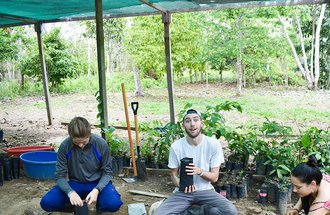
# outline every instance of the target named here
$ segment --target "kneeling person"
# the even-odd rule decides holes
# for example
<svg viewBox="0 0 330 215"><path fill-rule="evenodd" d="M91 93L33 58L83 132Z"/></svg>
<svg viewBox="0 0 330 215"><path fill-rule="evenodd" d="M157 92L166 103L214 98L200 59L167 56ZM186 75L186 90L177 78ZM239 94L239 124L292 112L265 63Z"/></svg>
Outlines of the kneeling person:
<svg viewBox="0 0 330 215"><path fill-rule="evenodd" d="M65 211L68 206L81 206L85 203L90 204L97 201L97 211L114 212L118 210L123 203L120 198L120 194L116 191L111 181L111 163L109 147L105 140L95 134L91 134L91 128L89 123L84 117L76 117L68 124L68 129L69 137L62 142L58 150L55 176L56 184L49 192L45 194L41 200L40 204L43 209L48 212L59 211Z"/></svg>

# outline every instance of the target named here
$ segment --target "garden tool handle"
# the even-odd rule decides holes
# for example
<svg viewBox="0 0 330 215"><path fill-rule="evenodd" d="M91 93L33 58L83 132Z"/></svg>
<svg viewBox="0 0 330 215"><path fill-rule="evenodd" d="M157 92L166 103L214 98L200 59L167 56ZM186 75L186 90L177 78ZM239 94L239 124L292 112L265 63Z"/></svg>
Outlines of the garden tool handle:
<svg viewBox="0 0 330 215"><path fill-rule="evenodd" d="M127 127L129 140L130 146L130 150L132 158L133 172L134 176L137 176L137 172L135 160L134 155L133 141L132 138L130 125L128 111L126 96L125 87L124 88L124 83L121 83L121 85L123 97L124 106L125 110L125 114Z"/></svg>
<svg viewBox="0 0 330 215"><path fill-rule="evenodd" d="M131 106L134 114L135 128L136 138L136 142L138 154L138 156L140 155L139 150L140 152L140 144L138 130L138 120L137 116L138 104L140 103L136 102L131 102Z"/></svg>
<svg viewBox="0 0 330 215"><path fill-rule="evenodd" d="M139 103L137 102L131 102L131 105L134 115L137 115L137 111L139 106Z"/></svg>

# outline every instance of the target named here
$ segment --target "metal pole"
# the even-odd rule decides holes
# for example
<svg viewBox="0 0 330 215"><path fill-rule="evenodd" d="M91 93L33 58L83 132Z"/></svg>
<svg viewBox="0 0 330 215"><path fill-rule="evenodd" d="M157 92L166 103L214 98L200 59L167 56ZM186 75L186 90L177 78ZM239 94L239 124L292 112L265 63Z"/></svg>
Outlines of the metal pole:
<svg viewBox="0 0 330 215"><path fill-rule="evenodd" d="M46 66L44 55L43 45L41 25L42 24L38 23L36 24L35 25L35 30L37 33L38 42L39 54L41 65L42 75L44 92L45 96L46 107L47 109L47 113L49 125L52 125L52 114L50 102L50 94L48 84L48 80Z"/></svg>
<svg viewBox="0 0 330 215"><path fill-rule="evenodd" d="M101 127L104 128L108 128L108 121L107 100L106 84L105 67L105 63L104 44L104 40L103 21L102 0L95 0L96 20L96 29L97 51L98 68L99 82L99 93L101 100ZM102 132L102 136L105 140L106 138L104 132Z"/></svg>
<svg viewBox="0 0 330 215"><path fill-rule="evenodd" d="M168 93L169 99L170 117L170 121L171 123L175 123L175 115L174 100L174 96L172 72L172 64L171 51L170 32L171 15L169 11L166 11L168 12L162 14L162 21L164 24L164 38L165 48L166 62L167 82Z"/></svg>

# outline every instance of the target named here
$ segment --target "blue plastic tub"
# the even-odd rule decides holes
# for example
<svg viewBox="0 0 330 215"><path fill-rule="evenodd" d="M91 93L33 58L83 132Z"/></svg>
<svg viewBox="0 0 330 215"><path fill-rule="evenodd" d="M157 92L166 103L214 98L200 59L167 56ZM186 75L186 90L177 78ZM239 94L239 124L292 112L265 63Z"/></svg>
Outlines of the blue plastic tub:
<svg viewBox="0 0 330 215"><path fill-rule="evenodd" d="M20 155L20 159L22 160L23 164L23 168L26 175L27 176L31 178L41 180L52 179L55 177L55 173L56 163L57 154L56 152L46 151L37 151L33 152L27 152Z"/></svg>

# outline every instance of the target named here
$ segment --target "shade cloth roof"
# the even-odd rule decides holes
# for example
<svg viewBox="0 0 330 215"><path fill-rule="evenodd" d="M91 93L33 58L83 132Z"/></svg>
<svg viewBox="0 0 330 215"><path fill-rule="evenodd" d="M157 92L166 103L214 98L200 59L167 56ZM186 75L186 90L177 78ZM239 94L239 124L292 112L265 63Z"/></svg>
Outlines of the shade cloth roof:
<svg viewBox="0 0 330 215"><path fill-rule="evenodd" d="M122 17L146 15L161 13L159 10L155 9L155 7L164 11L175 12L184 12L210 10L225 8L254 7L265 6L295 5L304 4L317 4L330 2L330 0L260 0L258 1L244 0L162 0L103 0L103 15L106 17ZM95 15L95 0L16 0L0 0L0 27L23 25L27 24L55 22L77 20L94 19ZM149 5L153 4L154 8Z"/></svg>

